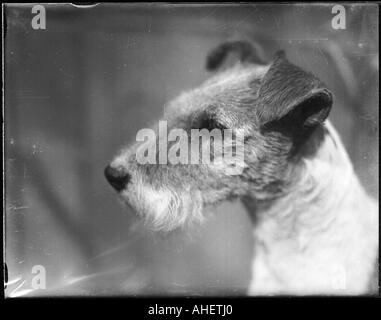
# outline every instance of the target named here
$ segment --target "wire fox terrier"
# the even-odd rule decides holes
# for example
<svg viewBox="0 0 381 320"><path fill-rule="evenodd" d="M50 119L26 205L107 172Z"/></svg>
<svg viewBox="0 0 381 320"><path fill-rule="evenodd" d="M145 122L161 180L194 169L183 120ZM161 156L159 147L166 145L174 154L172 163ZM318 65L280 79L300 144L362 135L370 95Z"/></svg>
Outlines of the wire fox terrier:
<svg viewBox="0 0 381 320"><path fill-rule="evenodd" d="M244 134L241 170L232 175L229 162L193 164L189 163L140 163L137 158L138 143L122 150L105 170L106 177L124 203L132 207L151 229L170 231L203 219L203 208L223 200L241 198L253 220L253 244L252 275L248 292L252 295L287 294L362 294L378 288L378 204L367 195L354 172L349 158L337 133L327 119L332 105L333 95L319 79L288 61L283 51L279 51L270 64L260 60L256 50L248 42L233 41L224 43L211 52L207 60L207 70L217 72L200 87L182 94L167 105L163 118L169 129L180 128L187 132L193 129L240 129ZM226 67L226 61L231 52L238 56L238 61L233 67ZM210 148L211 157L215 159L224 155ZM163 138L159 136L152 144L159 144Z"/></svg>

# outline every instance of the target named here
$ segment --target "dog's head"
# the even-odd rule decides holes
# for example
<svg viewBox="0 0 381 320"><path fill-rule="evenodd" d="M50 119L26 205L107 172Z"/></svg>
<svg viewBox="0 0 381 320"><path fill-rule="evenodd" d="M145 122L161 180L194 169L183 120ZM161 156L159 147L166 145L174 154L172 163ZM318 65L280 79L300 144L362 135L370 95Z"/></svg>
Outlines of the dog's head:
<svg viewBox="0 0 381 320"><path fill-rule="evenodd" d="M211 52L207 60L207 68L217 73L198 88L182 94L167 105L163 118L154 129L147 129L138 133L136 143L120 152L106 169L106 177L124 202L133 207L152 229L171 230L197 220L202 220L202 207L230 198L249 196L259 200L271 199L282 194L292 178L295 168L300 160L299 151L313 131L322 124L328 115L332 104L332 96L323 83L314 76L289 62L282 51L278 52L272 62L268 63L258 57L257 51L247 42L230 42L223 44ZM230 52L238 53L238 62L233 66L220 70ZM204 157L205 149L211 161L193 162ZM195 129L201 130L198 137L191 139ZM213 131L212 139L202 139ZM235 157L224 157L229 150Z"/></svg>

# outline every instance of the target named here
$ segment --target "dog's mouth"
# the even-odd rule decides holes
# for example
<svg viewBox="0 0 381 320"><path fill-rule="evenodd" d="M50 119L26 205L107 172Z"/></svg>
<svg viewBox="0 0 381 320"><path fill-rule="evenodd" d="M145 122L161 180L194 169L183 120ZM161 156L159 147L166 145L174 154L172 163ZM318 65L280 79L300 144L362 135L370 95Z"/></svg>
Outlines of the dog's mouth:
<svg viewBox="0 0 381 320"><path fill-rule="evenodd" d="M118 198L121 205L125 208L137 215L138 213L138 211L131 205L130 201L129 201L125 198L119 193L118 194Z"/></svg>
<svg viewBox="0 0 381 320"><path fill-rule="evenodd" d="M127 211L131 212L136 215L140 216L144 216L144 211L142 207L139 204L138 196L131 186L129 186L119 191L117 191L117 197L122 207Z"/></svg>
<svg viewBox="0 0 381 320"><path fill-rule="evenodd" d="M135 214L147 229L154 231L158 231L169 232L189 224L196 220L202 221L202 210L203 204L199 192L187 192L167 187L155 188L153 186L145 184L132 184L118 192L118 198L125 210Z"/></svg>

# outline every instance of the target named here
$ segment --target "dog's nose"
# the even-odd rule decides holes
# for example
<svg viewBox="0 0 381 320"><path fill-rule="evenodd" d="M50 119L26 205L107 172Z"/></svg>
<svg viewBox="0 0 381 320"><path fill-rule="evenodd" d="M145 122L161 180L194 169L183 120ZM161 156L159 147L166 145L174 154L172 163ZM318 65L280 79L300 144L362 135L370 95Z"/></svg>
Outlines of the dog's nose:
<svg viewBox="0 0 381 320"><path fill-rule="evenodd" d="M109 183L113 186L115 190L120 191L125 188L125 187L129 182L131 179L131 175L121 170L116 169L108 165L105 169L104 174L105 172L105 176Z"/></svg>

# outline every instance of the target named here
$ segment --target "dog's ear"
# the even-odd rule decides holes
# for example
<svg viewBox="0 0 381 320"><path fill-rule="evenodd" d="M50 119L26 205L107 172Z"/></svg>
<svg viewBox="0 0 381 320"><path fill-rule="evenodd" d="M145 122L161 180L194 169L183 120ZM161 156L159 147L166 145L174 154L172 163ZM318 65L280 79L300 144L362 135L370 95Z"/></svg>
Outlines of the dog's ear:
<svg viewBox="0 0 381 320"><path fill-rule="evenodd" d="M262 129L277 130L289 135L302 136L311 131L315 126L324 122L330 111L332 104L332 94L319 79L312 74L305 71L289 62L286 57L284 51L279 51L262 80L258 92L257 115Z"/></svg>
<svg viewBox="0 0 381 320"><path fill-rule="evenodd" d="M223 65L229 54L234 53L238 54L238 60L242 63L248 62L263 65L267 64L266 58L262 49L258 44L252 43L245 41L229 41L221 44L210 52L207 57L206 66L207 71L214 71L218 69Z"/></svg>

